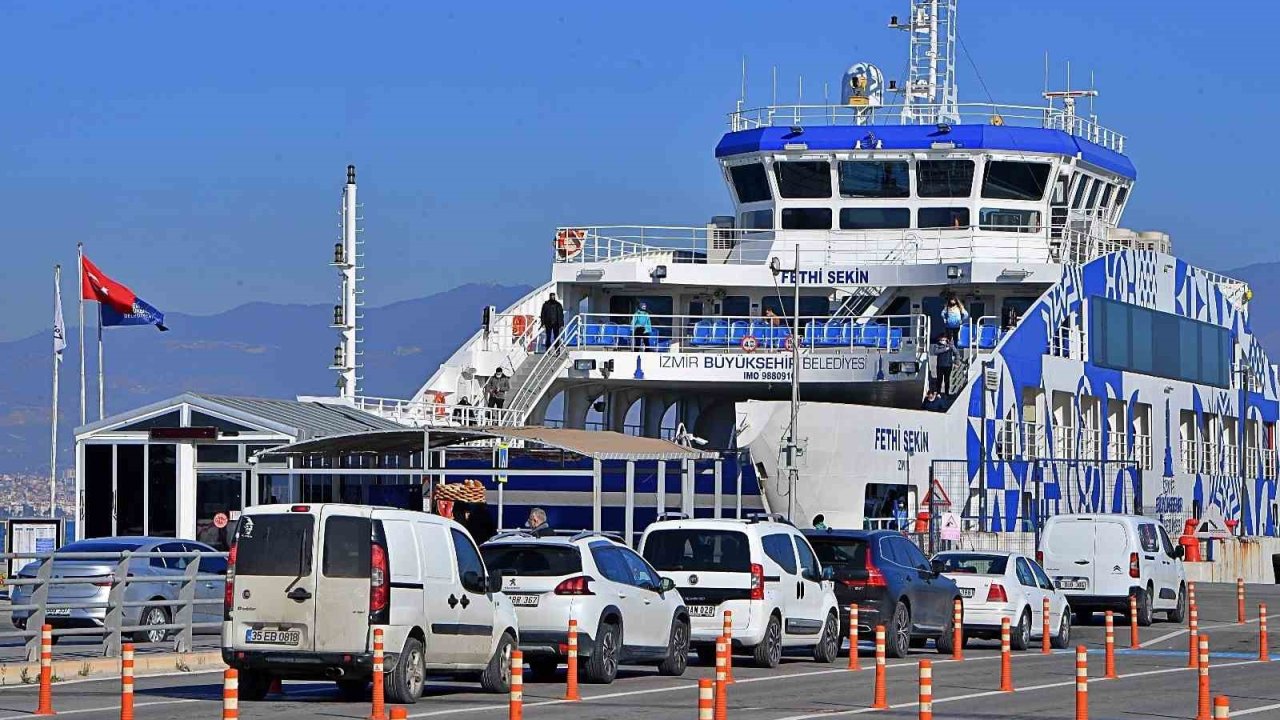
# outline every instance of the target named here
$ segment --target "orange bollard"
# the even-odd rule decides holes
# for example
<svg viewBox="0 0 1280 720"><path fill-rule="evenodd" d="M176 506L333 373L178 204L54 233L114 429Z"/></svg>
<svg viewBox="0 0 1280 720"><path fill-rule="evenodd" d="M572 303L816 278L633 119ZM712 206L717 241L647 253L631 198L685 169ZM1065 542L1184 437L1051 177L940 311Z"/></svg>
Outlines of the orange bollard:
<svg viewBox="0 0 1280 720"><path fill-rule="evenodd" d="M1087 650L1086 646L1081 645L1076 648L1076 703L1075 720L1088 720L1088 687Z"/></svg>
<svg viewBox="0 0 1280 720"><path fill-rule="evenodd" d="M715 679L715 720L727 720L727 659L728 651L726 638L722 635L716 640Z"/></svg>
<svg viewBox="0 0 1280 720"><path fill-rule="evenodd" d="M372 704L370 720L386 720L384 686L384 632L382 628L375 628L373 632L372 687Z"/></svg>
<svg viewBox="0 0 1280 720"><path fill-rule="evenodd" d="M41 628L41 640L38 705L34 715L56 715L52 705L52 692L51 688L52 676L51 664L52 660L52 625L44 624Z"/></svg>
<svg viewBox="0 0 1280 720"><path fill-rule="evenodd" d="M1198 622L1198 609L1195 604L1191 604L1189 608L1189 646L1187 667L1193 669L1198 667L1199 648L1198 635L1199 637Z"/></svg>
<svg viewBox="0 0 1280 720"><path fill-rule="evenodd" d="M1243 578L1237 578L1237 606L1238 624L1243 624L1246 622L1245 591L1245 584Z"/></svg>
<svg viewBox="0 0 1280 720"><path fill-rule="evenodd" d="M713 682L709 679L703 678L698 680L698 720L714 720L714 693Z"/></svg>
<svg viewBox="0 0 1280 720"><path fill-rule="evenodd" d="M517 649L513 649L511 654L509 709L509 720L522 720L523 714L523 653Z"/></svg>
<svg viewBox="0 0 1280 720"><path fill-rule="evenodd" d="M726 639L726 684L733 684L734 680L732 666L732 647L733 625L732 620L733 616L731 610L725 610L723 616L722 633Z"/></svg>
<svg viewBox="0 0 1280 720"><path fill-rule="evenodd" d="M1051 613L1051 604L1049 598L1043 598L1042 609L1042 654L1048 655L1052 653L1051 644L1051 623L1050 619Z"/></svg>
<svg viewBox="0 0 1280 720"><path fill-rule="evenodd" d="M576 619L570 619L568 628L567 645L566 675L567 679L565 701L580 701L578 677L578 627Z"/></svg>
<svg viewBox="0 0 1280 720"><path fill-rule="evenodd" d="M1131 649L1140 649L1139 634L1139 627L1137 619L1137 603L1136 596L1131 595L1129 601L1130 645Z"/></svg>
<svg viewBox="0 0 1280 720"><path fill-rule="evenodd" d="M224 673L224 680L222 714L222 720L237 720L239 715L238 710L238 671L233 668L228 668Z"/></svg>
<svg viewBox="0 0 1280 720"><path fill-rule="evenodd" d="M875 632L875 668L873 709L887 709L886 674L886 631L884 625L877 625Z"/></svg>
<svg viewBox="0 0 1280 720"><path fill-rule="evenodd" d="M1267 617L1267 607L1265 603L1259 604L1259 660L1263 662L1270 662L1268 640Z"/></svg>
<svg viewBox="0 0 1280 720"><path fill-rule="evenodd" d="M932 720L933 716L932 709L932 679L931 660L920 660L919 667L919 720Z"/></svg>
<svg viewBox="0 0 1280 720"><path fill-rule="evenodd" d="M1229 720L1230 714L1229 701L1227 696L1217 696L1213 702L1213 720Z"/></svg>
<svg viewBox="0 0 1280 720"><path fill-rule="evenodd" d="M120 716L121 720L133 720L134 716L134 646L130 642L122 645L121 666L121 707Z"/></svg>
<svg viewBox="0 0 1280 720"><path fill-rule="evenodd" d="M407 720L408 714L407 709L402 706L392 706L390 709L390 716L391 720Z"/></svg>
<svg viewBox="0 0 1280 720"><path fill-rule="evenodd" d="M1115 665L1115 651L1114 620L1113 613L1110 609L1105 612L1105 672L1104 677L1108 679L1114 679L1118 678Z"/></svg>
<svg viewBox="0 0 1280 720"><path fill-rule="evenodd" d="M858 604L854 603L850 605L850 615L848 637L849 649L848 670L852 671L856 671L860 670L859 659L858 638L859 610Z"/></svg>
<svg viewBox="0 0 1280 720"><path fill-rule="evenodd" d="M1003 617L1001 621L1001 669L1000 690L1005 693L1014 691L1012 676L1011 661L1011 623L1009 618Z"/></svg>
<svg viewBox="0 0 1280 720"><path fill-rule="evenodd" d="M1209 647L1209 637L1205 635L1199 635L1199 658L1198 709L1197 720L1211 720L1211 705L1209 663L1210 654Z"/></svg>
<svg viewBox="0 0 1280 720"><path fill-rule="evenodd" d="M953 646L952 661L963 661L963 640L964 636L963 631L963 607L961 599L955 599L953 606Z"/></svg>

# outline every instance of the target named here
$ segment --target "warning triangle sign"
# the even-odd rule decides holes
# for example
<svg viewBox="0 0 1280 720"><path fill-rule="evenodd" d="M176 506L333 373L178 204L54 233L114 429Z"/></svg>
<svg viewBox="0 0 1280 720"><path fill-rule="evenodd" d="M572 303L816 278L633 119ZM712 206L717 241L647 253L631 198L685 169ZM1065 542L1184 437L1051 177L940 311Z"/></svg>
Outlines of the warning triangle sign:
<svg viewBox="0 0 1280 720"><path fill-rule="evenodd" d="M929 492L928 492L923 501L922 506L928 508L932 504L933 508L945 510L950 508L952 504L950 499L946 492L937 479L933 479Z"/></svg>

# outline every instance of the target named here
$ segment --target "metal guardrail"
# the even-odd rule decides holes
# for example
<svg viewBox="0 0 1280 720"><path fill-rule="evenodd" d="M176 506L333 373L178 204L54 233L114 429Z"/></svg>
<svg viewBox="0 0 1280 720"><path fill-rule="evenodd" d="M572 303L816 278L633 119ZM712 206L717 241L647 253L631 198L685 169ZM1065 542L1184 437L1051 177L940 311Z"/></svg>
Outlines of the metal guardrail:
<svg viewBox="0 0 1280 720"><path fill-rule="evenodd" d="M366 396L354 397L355 408L405 425L415 427L429 426L436 427L497 426L511 426L519 424L523 419L518 411L510 408L497 408L448 402L422 401Z"/></svg>
<svg viewBox="0 0 1280 720"><path fill-rule="evenodd" d="M581 332L566 333L566 342L572 350L664 351L678 349L682 352L764 352L790 350L797 318L788 315L765 316L649 315L654 332L642 340L634 332L632 314L583 313L577 316L581 324ZM826 316L801 316L798 321L800 326L800 347L804 350L851 350L855 348L896 352L903 349L925 347L930 337L930 318L926 315L876 315L857 318Z"/></svg>
<svg viewBox="0 0 1280 720"><path fill-rule="evenodd" d="M53 639L80 636L102 636L101 650L104 657L120 656L123 634L151 630L163 630L172 641L174 652L188 652L193 648L192 637L198 631L221 632L221 622L195 622L194 615L196 606L217 606L219 618L224 598L196 598L197 584L203 582L226 582L225 574L199 574L201 558L227 558L227 553L177 552L124 552L116 553L57 552L53 553L5 553L0 556L4 561L27 560L40 562L34 577L19 576L3 579L6 588L33 587L28 603L10 604L9 611L32 611L23 624L25 629L0 631L0 638L24 638L27 661L39 660L41 627L50 620L49 610L104 610L101 627L75 627L53 628ZM105 602L52 602L48 600L51 587L89 585L110 588ZM151 559L190 559L182 575L135 575L130 572L130 562ZM55 565L64 561L85 561L114 564L113 572L105 575L72 577L54 577ZM125 600L126 590L131 584L178 585L177 598L169 600ZM125 611L138 607L140 619L145 609L152 607L165 608L171 622L151 625L125 624Z"/></svg>

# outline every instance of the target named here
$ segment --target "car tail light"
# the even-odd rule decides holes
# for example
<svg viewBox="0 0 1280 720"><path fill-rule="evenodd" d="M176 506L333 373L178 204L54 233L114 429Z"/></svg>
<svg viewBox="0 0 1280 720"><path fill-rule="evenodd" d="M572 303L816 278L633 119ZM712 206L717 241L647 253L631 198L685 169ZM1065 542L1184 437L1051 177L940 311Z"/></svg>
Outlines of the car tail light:
<svg viewBox="0 0 1280 720"><path fill-rule="evenodd" d="M376 623L383 622L389 607L389 573L387 551L384 546L375 542L369 547L371 552L369 609L370 623Z"/></svg>
<svg viewBox="0 0 1280 720"><path fill-rule="evenodd" d="M301 512L305 513L310 511L310 505L293 505L289 508L291 512Z"/></svg>
<svg viewBox="0 0 1280 720"><path fill-rule="evenodd" d="M844 585L851 588L863 589L870 588L884 588L888 586L885 576L871 560L867 557L866 564L867 577L864 579L846 579L840 580Z"/></svg>
<svg viewBox="0 0 1280 720"><path fill-rule="evenodd" d="M986 600L989 603L1008 603L1008 598L1004 585L997 583L991 583Z"/></svg>
<svg viewBox="0 0 1280 720"><path fill-rule="evenodd" d="M1129 576L1132 578L1140 578L1141 573L1140 570L1139 556L1136 552L1130 554L1129 571Z"/></svg>
<svg viewBox="0 0 1280 720"><path fill-rule="evenodd" d="M235 586L235 569L238 544L232 544L229 550L227 561L227 567L224 584L224 620L230 620L234 602Z"/></svg>
<svg viewBox="0 0 1280 720"><path fill-rule="evenodd" d="M1037 550L1035 554L1036 563L1043 566L1044 560L1044 554L1042 550Z"/></svg>
<svg viewBox="0 0 1280 720"><path fill-rule="evenodd" d="M558 584L552 592L556 595L575 595L582 596L595 594L590 587L590 583L593 579L588 576L583 575L566 579Z"/></svg>
<svg viewBox="0 0 1280 720"><path fill-rule="evenodd" d="M750 590L749 599L754 600L763 600L765 592L765 580L763 568L761 564L753 563L750 566Z"/></svg>

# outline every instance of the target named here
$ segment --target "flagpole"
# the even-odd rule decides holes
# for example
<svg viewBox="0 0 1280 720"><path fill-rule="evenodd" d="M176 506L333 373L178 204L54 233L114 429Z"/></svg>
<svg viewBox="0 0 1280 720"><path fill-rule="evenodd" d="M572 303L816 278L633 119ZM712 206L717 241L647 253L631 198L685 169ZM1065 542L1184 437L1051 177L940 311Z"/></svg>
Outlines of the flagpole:
<svg viewBox="0 0 1280 720"><path fill-rule="evenodd" d="M102 311L102 301L97 304L98 310L97 337L98 367L98 393L99 415L100 420L105 417L105 380L103 358L103 334Z"/></svg>
<svg viewBox="0 0 1280 720"><path fill-rule="evenodd" d="M56 518L56 477L57 439L59 396L59 374L61 362L61 350L58 346L58 338L55 337L53 370L51 433L50 495L50 519ZM62 320L60 289L61 265L56 263L54 270L56 325L60 325ZM64 328L55 327L55 333L64 332Z"/></svg>
<svg viewBox="0 0 1280 720"><path fill-rule="evenodd" d="M83 243L77 243L77 250L78 260L77 264L79 283L76 294L79 299L79 348L80 370L80 425L87 425L86 378L85 341L85 320L83 286L84 281L83 272L84 268L83 261Z"/></svg>

